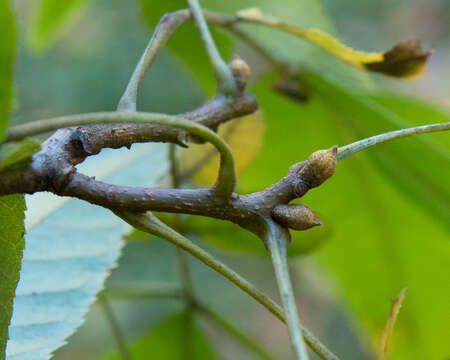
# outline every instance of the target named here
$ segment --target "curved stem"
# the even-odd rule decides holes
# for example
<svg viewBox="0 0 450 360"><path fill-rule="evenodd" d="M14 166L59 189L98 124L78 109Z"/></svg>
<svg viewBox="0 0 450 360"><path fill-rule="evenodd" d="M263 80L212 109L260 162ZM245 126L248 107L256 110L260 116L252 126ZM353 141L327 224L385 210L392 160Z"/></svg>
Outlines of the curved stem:
<svg viewBox="0 0 450 360"><path fill-rule="evenodd" d="M441 123L425 125L402 129L394 131L384 133L363 139L347 145L338 148L338 153L337 157L339 161L355 153L381 143L405 137L427 133L443 131L447 131L450 130L450 122L444 122L446 123Z"/></svg>
<svg viewBox="0 0 450 360"><path fill-rule="evenodd" d="M185 250L208 266L219 273L253 298L283 322L287 322L282 309L278 304L251 283L201 248L193 243L188 239L169 227L149 212L143 213L119 212L115 214L120 217L128 223L138 229L155 235L165 239L171 242L175 245ZM303 335L306 341L313 351L323 360L340 360L333 353L307 330L303 328Z"/></svg>
<svg viewBox="0 0 450 360"><path fill-rule="evenodd" d="M187 11L177 11L179 12L165 14L160 20L153 34L130 79L126 89L119 102L118 111L136 111L137 95L140 84L145 76L147 70L153 63L157 55L177 27L181 24L191 19L191 14Z"/></svg>
<svg viewBox="0 0 450 360"><path fill-rule="evenodd" d="M269 250L271 257L279 289L280 295L284 310L288 329L294 351L298 360L308 360L307 350L303 338L302 329L300 324L288 267L287 260L287 248L290 238L288 230L276 224L272 220L267 221L268 227L265 236L265 243Z"/></svg>
<svg viewBox="0 0 450 360"><path fill-rule="evenodd" d="M198 0L188 0L189 5L200 34L201 38L206 50L216 78L218 91L223 94L228 95L237 95L237 88L231 70L222 58L211 35L203 13Z"/></svg>
<svg viewBox="0 0 450 360"><path fill-rule="evenodd" d="M100 112L96 113L92 113L73 115L41 120L30 123L9 128L7 134L7 141L19 140L25 137L42 133L65 127L98 124L123 123L145 123L163 125L183 129L212 143L220 153L220 165L218 177L214 189L215 194L220 196L229 197L232 193L234 189L236 181L234 158L231 149L220 136L205 126L195 122L179 117L162 114L137 112Z"/></svg>

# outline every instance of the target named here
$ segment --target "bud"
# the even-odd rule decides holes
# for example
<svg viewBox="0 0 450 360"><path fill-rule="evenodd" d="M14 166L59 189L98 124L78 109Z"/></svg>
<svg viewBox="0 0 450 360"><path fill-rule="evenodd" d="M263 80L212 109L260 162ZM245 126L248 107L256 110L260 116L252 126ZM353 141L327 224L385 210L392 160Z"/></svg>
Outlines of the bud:
<svg viewBox="0 0 450 360"><path fill-rule="evenodd" d="M336 169L337 159L337 146L334 146L327 150L319 150L311 154L308 160L310 170L312 175L310 181L312 187L317 187L333 175Z"/></svg>
<svg viewBox="0 0 450 360"><path fill-rule="evenodd" d="M236 86L241 93L245 88L248 82L251 75L251 71L247 63L238 55L234 55L233 59L229 65L236 82Z"/></svg>
<svg viewBox="0 0 450 360"><path fill-rule="evenodd" d="M288 205L279 205L275 206L271 213L272 218L279 224L285 227L295 230L306 230L312 227L317 226L322 224L315 214L313 210L306 206L301 204L292 204Z"/></svg>

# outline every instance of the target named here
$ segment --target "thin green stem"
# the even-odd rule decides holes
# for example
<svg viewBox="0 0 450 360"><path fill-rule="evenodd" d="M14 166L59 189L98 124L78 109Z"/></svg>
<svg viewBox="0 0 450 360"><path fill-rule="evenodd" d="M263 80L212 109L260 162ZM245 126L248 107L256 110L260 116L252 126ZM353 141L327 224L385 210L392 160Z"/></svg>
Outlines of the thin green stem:
<svg viewBox="0 0 450 360"><path fill-rule="evenodd" d="M185 250L211 268L226 278L257 301L283 322L287 322L282 308L273 300L247 280L207 252L180 234L163 223L157 218L149 212L145 214L141 213L120 212L115 214L131 225L142 231L150 233L165 239L171 242L175 245ZM307 343L318 356L324 360L340 360L333 353L307 330L303 328L303 335Z"/></svg>
<svg viewBox="0 0 450 360"><path fill-rule="evenodd" d="M232 72L221 56L218 50L210 32L203 13L198 0L188 0L189 5L200 34L201 38L206 50L211 64L213 68L217 83L218 91L225 95L237 95L237 89Z"/></svg>
<svg viewBox="0 0 450 360"><path fill-rule="evenodd" d="M137 112L99 112L95 113L80 114L35 121L24 125L15 126L8 129L7 135L8 141L21 139L30 136L67 127L97 124L128 123L145 123L169 126L185 130L213 144L219 152L221 157L219 172L217 180L214 186L214 191L217 196L229 197L234 190L236 179L234 159L231 149L224 141L221 137L207 127L195 122L179 117L162 114Z"/></svg>
<svg viewBox="0 0 450 360"><path fill-rule="evenodd" d="M125 285L120 285L108 286L105 290L105 295L111 299L117 299L150 298L183 298L183 292L179 285L168 283L155 283L147 282L143 283L139 282L140 283L128 283Z"/></svg>
<svg viewBox="0 0 450 360"><path fill-rule="evenodd" d="M191 18L190 14L186 11L184 12L177 12L176 14L170 13L163 16L157 26L133 73L129 81L125 91L119 102L118 111L136 111L137 95L139 87L148 69L153 63L160 50L164 47L168 39L177 27Z"/></svg>
<svg viewBox="0 0 450 360"><path fill-rule="evenodd" d="M288 230L276 224L272 220L267 220L268 226L265 238L265 242L269 250L274 268L277 281L286 319L288 329L294 351L298 360L308 360L307 350L303 338L302 329L300 324L292 286L287 262L287 246L289 242L289 234Z"/></svg>
<svg viewBox="0 0 450 360"><path fill-rule="evenodd" d="M433 132L446 131L450 130L450 122L444 122L446 123L441 123L425 125L402 129L394 131L384 133L363 139L347 145L339 147L337 157L339 161L355 153L384 142L390 141L401 138L416 135Z"/></svg>
<svg viewBox="0 0 450 360"><path fill-rule="evenodd" d="M99 297L99 301L103 310L106 319L110 327L122 360L130 360L132 359L127 347L125 340L116 318L110 305L106 297L103 295Z"/></svg>
<svg viewBox="0 0 450 360"><path fill-rule="evenodd" d="M245 346L254 353L264 360L273 360L273 357L268 354L258 343L254 341L245 334L236 328L234 326L221 316L208 307L203 304L197 304L197 308L209 319L228 333Z"/></svg>

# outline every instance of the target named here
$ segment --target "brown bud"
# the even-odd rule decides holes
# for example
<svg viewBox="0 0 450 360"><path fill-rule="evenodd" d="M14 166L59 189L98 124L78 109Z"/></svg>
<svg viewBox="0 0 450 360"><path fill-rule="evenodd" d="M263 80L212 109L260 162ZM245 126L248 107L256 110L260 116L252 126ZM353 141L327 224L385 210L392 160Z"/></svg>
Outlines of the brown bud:
<svg viewBox="0 0 450 360"><path fill-rule="evenodd" d="M337 159L337 146L334 146L327 150L319 150L311 154L308 160L312 177L313 178L309 179L312 187L317 187L333 175L336 169Z"/></svg>
<svg viewBox="0 0 450 360"><path fill-rule="evenodd" d="M242 92L245 88L248 82L251 75L251 71L248 65L239 55L235 55L229 65L236 82L238 89Z"/></svg>
<svg viewBox="0 0 450 360"><path fill-rule="evenodd" d="M272 218L278 223L283 226L291 229L298 230L305 230L322 224L315 214L313 210L306 206L301 204L291 204L289 205L279 205L275 206L271 213Z"/></svg>

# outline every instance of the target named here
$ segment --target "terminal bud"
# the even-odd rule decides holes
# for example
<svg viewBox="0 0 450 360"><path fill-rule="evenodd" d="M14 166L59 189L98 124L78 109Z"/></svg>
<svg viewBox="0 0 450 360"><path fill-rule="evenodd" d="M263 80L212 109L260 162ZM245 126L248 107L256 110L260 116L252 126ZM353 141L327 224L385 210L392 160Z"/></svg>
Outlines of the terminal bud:
<svg viewBox="0 0 450 360"><path fill-rule="evenodd" d="M235 55L232 60L229 66L235 79L237 88L241 92L243 92L249 80L251 75L251 71L248 65L239 55Z"/></svg>
<svg viewBox="0 0 450 360"><path fill-rule="evenodd" d="M312 187L317 187L333 175L336 169L337 159L337 146L334 146L327 150L319 150L311 154L308 160L309 175L310 179L308 179Z"/></svg>

